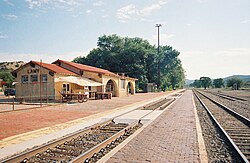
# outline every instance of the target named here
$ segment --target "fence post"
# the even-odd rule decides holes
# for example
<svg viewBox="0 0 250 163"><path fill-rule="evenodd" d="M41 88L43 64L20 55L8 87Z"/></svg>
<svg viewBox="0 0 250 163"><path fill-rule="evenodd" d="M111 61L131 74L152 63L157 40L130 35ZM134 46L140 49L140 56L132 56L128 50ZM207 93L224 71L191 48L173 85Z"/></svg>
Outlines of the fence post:
<svg viewBox="0 0 250 163"><path fill-rule="evenodd" d="M13 107L13 112L14 110L14 96L12 101Z"/></svg>

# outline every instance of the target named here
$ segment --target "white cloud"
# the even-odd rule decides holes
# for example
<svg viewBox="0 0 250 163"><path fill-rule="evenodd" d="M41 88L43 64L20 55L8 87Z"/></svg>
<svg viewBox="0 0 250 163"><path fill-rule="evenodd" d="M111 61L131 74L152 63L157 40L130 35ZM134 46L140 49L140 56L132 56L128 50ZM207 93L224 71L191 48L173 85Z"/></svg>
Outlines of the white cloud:
<svg viewBox="0 0 250 163"><path fill-rule="evenodd" d="M176 36L174 34L170 34L160 33L160 45L165 45L170 43L168 42ZM155 46L158 42L158 36L156 33L154 36L153 34L150 40L149 38L150 43L155 44Z"/></svg>
<svg viewBox="0 0 250 163"><path fill-rule="evenodd" d="M249 56L249 60L250 58L250 49L248 48L231 48L233 49L228 49L217 51L214 53L216 56L231 57L238 57Z"/></svg>
<svg viewBox="0 0 250 163"><path fill-rule="evenodd" d="M15 20L19 17L13 14L5 14L1 16L3 17L3 18L7 20Z"/></svg>
<svg viewBox="0 0 250 163"><path fill-rule="evenodd" d="M96 1L98 2L94 2L93 5L94 6L103 6L105 3L102 1Z"/></svg>
<svg viewBox="0 0 250 163"><path fill-rule="evenodd" d="M53 54L47 54L23 53L8 53L0 52L0 55L1 61L15 61L20 60L25 62L29 62L30 60L39 61L42 59L42 61L47 63L51 63L57 60L58 59L66 60L67 61L71 61L75 58L81 56L85 56L89 53L87 52L82 52L77 51L73 52L68 52L64 54L57 55Z"/></svg>
<svg viewBox="0 0 250 163"><path fill-rule="evenodd" d="M86 14L89 14L93 11L90 10L86 10Z"/></svg>
<svg viewBox="0 0 250 163"><path fill-rule="evenodd" d="M7 39L8 37L9 36L2 34L0 31L0 39Z"/></svg>
<svg viewBox="0 0 250 163"><path fill-rule="evenodd" d="M61 8L72 7L76 7L82 5L84 0L25 0L28 4L29 8L33 9L34 8L39 7L37 8L44 7L52 7Z"/></svg>
<svg viewBox="0 0 250 163"><path fill-rule="evenodd" d="M9 37L6 35L0 35L0 39L5 39Z"/></svg>
<svg viewBox="0 0 250 163"><path fill-rule="evenodd" d="M24 0L28 3L29 7L30 9L31 7L31 9L35 7L40 7L45 4L48 4L48 0Z"/></svg>
<svg viewBox="0 0 250 163"><path fill-rule="evenodd" d="M106 19L107 18L110 16L106 14L101 16L103 17L102 18Z"/></svg>
<svg viewBox="0 0 250 163"><path fill-rule="evenodd" d="M145 18L141 18L140 21L147 22L154 22L154 20L152 19Z"/></svg>
<svg viewBox="0 0 250 163"><path fill-rule="evenodd" d="M244 20L243 20L239 23L244 24L250 23L250 20L248 19Z"/></svg>
<svg viewBox="0 0 250 163"><path fill-rule="evenodd" d="M154 11L158 10L162 7L161 6L160 4L152 4L151 6L147 6L143 8L143 9L139 11L139 14L143 16L149 15Z"/></svg>
<svg viewBox="0 0 250 163"><path fill-rule="evenodd" d="M166 1L158 1L158 2L145 7L141 9L138 9L134 4L130 4L121 8L117 10L117 12L116 16L120 22L125 23L126 23L130 20L140 20L142 21L146 19L144 17L152 14L153 12L161 9L163 5L164 5L168 2Z"/></svg>
<svg viewBox="0 0 250 163"><path fill-rule="evenodd" d="M190 23L188 23L184 25L188 26L192 26L192 24Z"/></svg>
<svg viewBox="0 0 250 163"><path fill-rule="evenodd" d="M129 21L127 20L131 19L131 16L136 15L138 15L137 11L138 12L135 6L136 5L131 4L130 5L123 7L119 9L118 9L117 13L117 17L121 23L122 21L123 23Z"/></svg>
<svg viewBox="0 0 250 163"><path fill-rule="evenodd" d="M186 50L182 51L181 49L180 53L181 51L180 55L181 54L180 56L181 60L191 60L193 57L193 59L196 58L204 58L202 59L209 58L211 56L211 52L210 54L209 52L210 56L208 55L207 54L207 53L201 50L185 51Z"/></svg>
<svg viewBox="0 0 250 163"><path fill-rule="evenodd" d="M166 0L164 1L165 0L160 0L159 3L160 5L164 5L168 3L167 2Z"/></svg>
<svg viewBox="0 0 250 163"><path fill-rule="evenodd" d="M195 0L199 3L203 3L207 1L208 0Z"/></svg>
<svg viewBox="0 0 250 163"><path fill-rule="evenodd" d="M72 15L74 18L75 16L75 18L80 16L83 15L83 12L79 12L77 13Z"/></svg>
<svg viewBox="0 0 250 163"><path fill-rule="evenodd" d="M4 2L11 6L13 6L15 5L8 0L4 0Z"/></svg>

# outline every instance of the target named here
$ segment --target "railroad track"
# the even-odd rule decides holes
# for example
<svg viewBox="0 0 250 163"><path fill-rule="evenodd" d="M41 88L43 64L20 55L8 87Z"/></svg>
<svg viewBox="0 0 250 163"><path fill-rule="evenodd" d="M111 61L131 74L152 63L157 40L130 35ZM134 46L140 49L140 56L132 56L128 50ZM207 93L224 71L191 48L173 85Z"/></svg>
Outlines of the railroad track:
<svg viewBox="0 0 250 163"><path fill-rule="evenodd" d="M242 162L246 162L248 163L250 160L250 120L239 114L235 112L229 108L210 98L204 94L199 91L194 91L195 96L196 96L205 109L206 109L210 116L226 137L234 150L237 152L242 161Z"/></svg>
<svg viewBox="0 0 250 163"><path fill-rule="evenodd" d="M222 98L227 99L231 101L237 101L244 102L248 100L234 96L224 94L218 93L216 93L214 94Z"/></svg>
<svg viewBox="0 0 250 163"><path fill-rule="evenodd" d="M236 100L241 101L248 101L245 99L234 96L220 93L217 94L217 95L224 98L227 98L234 101Z"/></svg>
<svg viewBox="0 0 250 163"><path fill-rule="evenodd" d="M137 109L141 110L154 110L159 109L157 110L162 110L164 109L176 100L175 98L165 98L161 99L155 102L144 106L140 108Z"/></svg>
<svg viewBox="0 0 250 163"><path fill-rule="evenodd" d="M43 145L21 153L1 161L2 162L7 163L20 162L24 163L35 162L59 162L63 163L70 162L96 162L107 153L132 134L138 129L142 126L139 119L129 124L125 123L116 123L112 120L109 120L100 124L95 125L85 129L61 138L50 142ZM164 98L157 101L136 109L147 110L153 110L141 118L141 119L151 113L155 110L162 110L175 101L175 98L167 99L169 98Z"/></svg>
<svg viewBox="0 0 250 163"><path fill-rule="evenodd" d="M243 103L247 101L246 99L235 96L230 95L226 94L213 92L207 91L205 92L210 93L212 94L220 97L231 101L236 101L243 102Z"/></svg>
<svg viewBox="0 0 250 163"><path fill-rule="evenodd" d="M135 131L143 125L139 123L125 124L119 123L117 124L112 121L110 121L102 124L93 126L90 128L79 132L65 138L62 138L59 140L54 141L39 147L9 158L2 161L7 163L20 162L24 163L33 162L59 162L63 163L70 162L95 162L118 144L124 140L129 136Z"/></svg>

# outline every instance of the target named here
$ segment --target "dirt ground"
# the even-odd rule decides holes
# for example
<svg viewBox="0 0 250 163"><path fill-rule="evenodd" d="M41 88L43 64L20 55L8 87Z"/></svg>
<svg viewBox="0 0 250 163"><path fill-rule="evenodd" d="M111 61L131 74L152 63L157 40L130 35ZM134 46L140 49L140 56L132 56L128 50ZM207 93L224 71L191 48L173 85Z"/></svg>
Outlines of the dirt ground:
<svg viewBox="0 0 250 163"><path fill-rule="evenodd" d="M85 103L62 104L60 105L34 109L30 109L15 111L10 112L0 113L0 125L1 123L0 132L0 140L8 137L39 129L46 127L52 126L58 124L63 123L80 118L82 118L94 114L113 109L134 103L142 101L147 100L160 96L171 93L172 92L163 92L159 93L149 93L137 94L132 96L122 97L115 97L110 100L90 100ZM3 104L0 104L0 108L3 107Z"/></svg>

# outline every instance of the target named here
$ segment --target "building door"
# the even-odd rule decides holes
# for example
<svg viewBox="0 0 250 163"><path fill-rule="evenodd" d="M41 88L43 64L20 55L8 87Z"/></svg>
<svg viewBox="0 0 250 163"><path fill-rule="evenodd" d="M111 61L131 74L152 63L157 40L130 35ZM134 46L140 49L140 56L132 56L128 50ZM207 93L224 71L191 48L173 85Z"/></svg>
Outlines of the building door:
<svg viewBox="0 0 250 163"><path fill-rule="evenodd" d="M127 90L128 94L132 94L131 89L131 83L129 81L127 88Z"/></svg>
<svg viewBox="0 0 250 163"><path fill-rule="evenodd" d="M113 97L117 96L116 95L116 88L114 82L111 80L109 80L106 85L106 92L111 92Z"/></svg>
<svg viewBox="0 0 250 163"><path fill-rule="evenodd" d="M134 88L131 82L128 82L127 89L127 93L130 94L134 94Z"/></svg>

